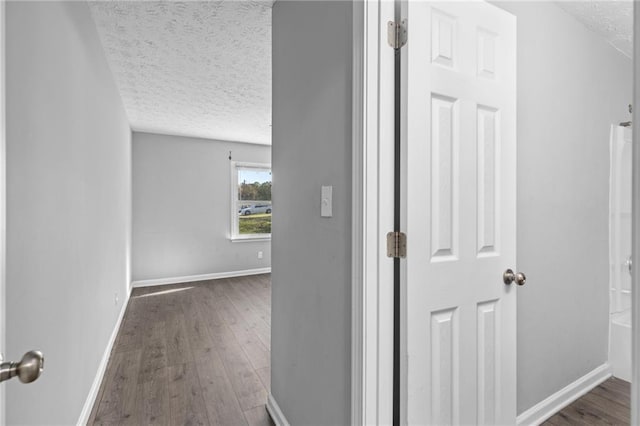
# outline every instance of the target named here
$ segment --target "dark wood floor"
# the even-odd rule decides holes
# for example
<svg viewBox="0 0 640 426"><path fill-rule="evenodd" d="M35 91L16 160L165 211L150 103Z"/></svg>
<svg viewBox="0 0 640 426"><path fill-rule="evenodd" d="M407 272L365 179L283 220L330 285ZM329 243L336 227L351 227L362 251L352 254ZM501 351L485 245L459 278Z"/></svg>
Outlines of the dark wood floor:
<svg viewBox="0 0 640 426"><path fill-rule="evenodd" d="M175 425L274 426L264 407L270 386L270 320L271 316L270 275L262 275L135 289L129 302L89 423L100 425L128 424L135 425ZM546 421L543 425L630 425L630 384L622 380L611 378Z"/></svg>
<svg viewBox="0 0 640 426"><path fill-rule="evenodd" d="M630 425L630 383L617 378L610 378L590 392L563 409L545 422L542 424L546 426L552 425L556 426L569 425Z"/></svg>
<svg viewBox="0 0 640 426"><path fill-rule="evenodd" d="M270 385L270 322L271 314L270 275L253 276L135 289L129 302L89 424L182 425L266 426L273 425L265 409L265 405Z"/></svg>

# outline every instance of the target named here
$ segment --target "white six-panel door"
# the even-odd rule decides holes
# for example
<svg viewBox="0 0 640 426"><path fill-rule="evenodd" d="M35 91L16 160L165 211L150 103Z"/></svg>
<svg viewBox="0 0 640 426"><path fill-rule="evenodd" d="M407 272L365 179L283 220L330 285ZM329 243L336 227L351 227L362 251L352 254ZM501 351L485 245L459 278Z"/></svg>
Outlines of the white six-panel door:
<svg viewBox="0 0 640 426"><path fill-rule="evenodd" d="M406 150L403 173L405 195L403 205L405 230L407 234L407 255L404 273L406 316L403 323L405 340L404 369L404 421L410 425L483 424L516 424L516 284L504 285L503 273L508 267L515 271L516 157L516 18L506 12L485 2L433 2L409 1L403 5L403 14L408 20L409 40L403 51L407 56L404 62L404 146Z"/></svg>

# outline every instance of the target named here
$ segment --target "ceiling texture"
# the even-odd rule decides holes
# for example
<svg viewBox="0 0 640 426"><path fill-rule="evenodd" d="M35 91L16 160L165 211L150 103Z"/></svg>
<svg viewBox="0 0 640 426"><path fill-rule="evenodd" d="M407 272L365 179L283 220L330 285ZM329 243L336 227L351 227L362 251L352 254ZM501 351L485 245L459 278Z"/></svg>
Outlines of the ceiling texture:
<svg viewBox="0 0 640 426"><path fill-rule="evenodd" d="M223 140L267 144L271 143L271 21L273 1L89 1L90 7L110 66L118 87L133 130Z"/></svg>
<svg viewBox="0 0 640 426"><path fill-rule="evenodd" d="M109 63L122 97L133 130L232 141L271 144L271 34L272 0L214 1L102 1L90 0L89 4ZM632 54L632 0L616 1L585 0L581 1L556 1L559 6L630 58Z"/></svg>
<svg viewBox="0 0 640 426"><path fill-rule="evenodd" d="M557 1L559 6L593 31L605 38L609 43L628 57L632 58L633 42L633 0L620 1L584 0L582 1Z"/></svg>

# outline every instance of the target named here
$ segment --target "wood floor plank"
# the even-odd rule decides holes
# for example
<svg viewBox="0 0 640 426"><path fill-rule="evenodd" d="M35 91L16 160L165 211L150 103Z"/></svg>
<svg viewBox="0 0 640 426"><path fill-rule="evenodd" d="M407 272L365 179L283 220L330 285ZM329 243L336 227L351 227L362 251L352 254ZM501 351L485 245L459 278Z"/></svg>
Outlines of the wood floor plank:
<svg viewBox="0 0 640 426"><path fill-rule="evenodd" d="M95 419L95 424L135 424L138 420L136 416L137 411L136 406L137 382L139 372L142 350L138 350L127 352L118 352L114 353L109 367L107 371L106 386L102 399L100 400Z"/></svg>
<svg viewBox="0 0 640 426"><path fill-rule="evenodd" d="M235 289L233 285L231 285L226 290L226 295L247 324L252 328L265 347L270 350L270 343L271 337L270 326L264 321L262 319L251 304L247 300L244 296Z"/></svg>
<svg viewBox="0 0 640 426"><path fill-rule="evenodd" d="M562 414L569 423L573 425L588 425L601 424L605 425L610 423L605 422L589 413L584 413L584 411L575 407L573 405L566 407L562 410Z"/></svg>
<svg viewBox="0 0 640 426"><path fill-rule="evenodd" d="M169 393L168 384L168 367L163 367L158 369L153 370L144 382L139 383L136 401L137 407L140 411L137 417L140 423L144 425L170 425L170 419Z"/></svg>
<svg viewBox="0 0 640 426"><path fill-rule="evenodd" d="M629 393L622 392L610 388L607 382L605 382L592 390L591 392L602 397L618 403L630 409L630 397Z"/></svg>
<svg viewBox="0 0 640 426"><path fill-rule="evenodd" d="M271 312L271 305L270 301L271 297L271 289L269 283L265 283L263 276L253 276L249 277L247 289L249 291L257 297L260 298L260 306L270 314ZM270 321L270 318L267 319Z"/></svg>
<svg viewBox="0 0 640 426"><path fill-rule="evenodd" d="M245 299L241 303L249 307L264 321L268 324L269 320L267 317L267 303L251 286L251 277L242 277L243 279L231 284L229 295L235 294L242 299ZM228 285L229 282L221 284L222 285Z"/></svg>
<svg viewBox="0 0 640 426"><path fill-rule="evenodd" d="M219 353L239 402L243 410L247 410L266 403L267 393L259 377L233 334L227 325L223 325L209 330L214 344L215 350Z"/></svg>
<svg viewBox="0 0 640 426"><path fill-rule="evenodd" d="M252 365L255 370L270 366L270 352L257 334L254 327L249 324L237 310L233 303L226 297L227 288L223 285L215 285L212 289L215 298L214 307L225 323L229 326Z"/></svg>
<svg viewBox="0 0 640 426"><path fill-rule="evenodd" d="M610 399L604 398L593 393L590 392L581 398L584 402L596 407L606 413L617 421L617 424L630 424L630 409L627 407Z"/></svg>
<svg viewBox="0 0 640 426"><path fill-rule="evenodd" d="M619 386L623 389L630 391L631 384L627 381L614 376L607 381L607 382L615 386Z"/></svg>
<svg viewBox="0 0 640 426"><path fill-rule="evenodd" d="M192 299L195 302L193 306L195 306L204 322L207 327L216 327L220 326L224 323L220 317L220 312L215 307L215 303L213 295L209 288L203 286L199 286L194 288L193 292L191 293Z"/></svg>
<svg viewBox="0 0 640 426"><path fill-rule="evenodd" d="M145 383L156 379L155 371L167 368L167 350L165 336L165 321L157 321L149 325L148 332L142 338L142 354L140 370L138 379L138 383Z"/></svg>
<svg viewBox="0 0 640 426"><path fill-rule="evenodd" d="M169 366L192 362L194 361L193 352L192 354L190 343L188 339L186 322L184 314L180 311L180 313L174 314L166 321L166 328L165 332L167 365Z"/></svg>
<svg viewBox="0 0 640 426"><path fill-rule="evenodd" d="M141 315L139 307L138 299L130 298L123 320L114 345L114 350L117 352L125 352L142 348L140 338L146 325Z"/></svg>
<svg viewBox="0 0 640 426"><path fill-rule="evenodd" d="M630 387L628 383L616 378L610 378L610 379L591 390L591 391L557 413L542 424L559 426L566 425L630 425L630 412L629 408L630 394Z"/></svg>
<svg viewBox="0 0 640 426"><path fill-rule="evenodd" d="M219 426L236 425L246 425L246 421L242 410L222 361L214 349L209 357L197 361L196 364L206 408L210 424Z"/></svg>
<svg viewBox="0 0 640 426"><path fill-rule="evenodd" d="M600 385L611 391L624 395L630 396L630 383L615 377L613 377Z"/></svg>
<svg viewBox="0 0 640 426"><path fill-rule="evenodd" d="M268 394L269 391L270 393L271 385L270 381L271 381L270 367L267 367L256 370L256 372L260 378Z"/></svg>
<svg viewBox="0 0 640 426"><path fill-rule="evenodd" d="M154 296L151 294L145 294L135 298L136 304L139 305L137 309L139 317L147 324L151 324L159 320L163 320L162 314L166 311L162 307L162 297L158 296Z"/></svg>
<svg viewBox="0 0 640 426"><path fill-rule="evenodd" d="M241 284L233 287L238 291L242 293L252 306L256 312L265 323L269 325L271 312L268 306L268 301L259 293L257 289L253 287L252 283L254 279L251 275L243 278L245 279L239 283Z"/></svg>
<svg viewBox="0 0 640 426"><path fill-rule="evenodd" d="M258 293L262 295L265 299L265 301L269 302L271 298L271 281L270 274L262 274L258 275L254 275L250 277L250 281L251 285L255 288ZM270 310L271 305L270 303L267 304Z"/></svg>
<svg viewBox="0 0 640 426"><path fill-rule="evenodd" d="M568 408L578 414L580 419L586 424L593 425L619 425L624 424L621 420L587 402L581 398L570 405Z"/></svg>
<svg viewBox="0 0 640 426"><path fill-rule="evenodd" d="M264 345L251 328L242 324L237 324L230 327L240 344L247 357L251 363L252 367L256 370L270 366L270 352Z"/></svg>
<svg viewBox="0 0 640 426"><path fill-rule="evenodd" d="M190 346L195 361L208 356L214 346L210 335L207 329L206 322L202 317L197 307L197 299L190 294L189 297L184 299L182 309L185 320L185 324L187 329L187 340Z"/></svg>
<svg viewBox="0 0 640 426"><path fill-rule="evenodd" d="M224 324L231 325L237 324L243 321L243 320L240 314L235 308L229 299L227 295L229 289L228 285L234 285L233 283L229 284L224 284L216 283L217 279L207 287L213 295L214 302L214 306Z"/></svg>
<svg viewBox="0 0 640 426"><path fill-rule="evenodd" d="M561 413L557 413L549 419L542 423L543 426L567 426L574 425L576 424L568 420L567 416L565 414Z"/></svg>
<svg viewBox="0 0 640 426"><path fill-rule="evenodd" d="M209 425L209 422L195 363L183 363L185 364L173 365L168 368L169 394L169 405L171 425L183 425L202 426Z"/></svg>
<svg viewBox="0 0 640 426"><path fill-rule="evenodd" d="M268 413L265 406L259 406L252 409L244 412L245 417L247 422L249 426L275 426Z"/></svg>

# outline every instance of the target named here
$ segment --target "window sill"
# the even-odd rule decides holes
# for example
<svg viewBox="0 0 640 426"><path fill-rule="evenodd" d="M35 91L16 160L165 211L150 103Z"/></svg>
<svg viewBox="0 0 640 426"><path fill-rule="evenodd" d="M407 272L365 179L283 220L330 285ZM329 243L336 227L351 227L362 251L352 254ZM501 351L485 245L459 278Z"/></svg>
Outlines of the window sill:
<svg viewBox="0 0 640 426"><path fill-rule="evenodd" d="M232 242L254 242L267 241L271 241L271 235L265 236L251 235L247 235L249 236L237 236L231 237L228 239Z"/></svg>

